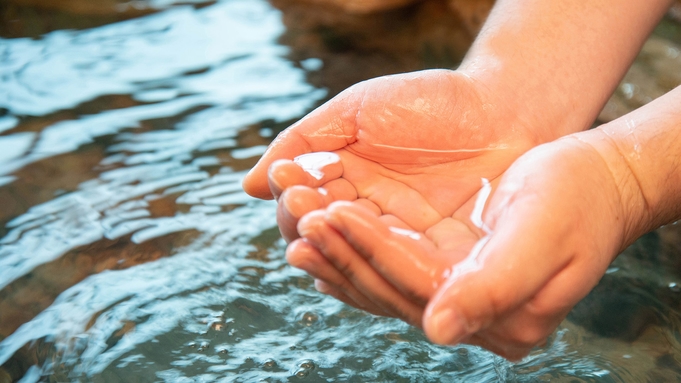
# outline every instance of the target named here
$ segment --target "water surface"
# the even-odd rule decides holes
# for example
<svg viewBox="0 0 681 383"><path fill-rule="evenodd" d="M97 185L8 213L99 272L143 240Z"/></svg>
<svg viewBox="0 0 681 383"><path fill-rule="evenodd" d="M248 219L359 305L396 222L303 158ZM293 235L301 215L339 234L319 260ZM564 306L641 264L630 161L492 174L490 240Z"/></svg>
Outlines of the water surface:
<svg viewBox="0 0 681 383"><path fill-rule="evenodd" d="M596 290L575 309L547 344L520 363L514 364L472 346L442 347L429 344L420 332L398 321L370 316L316 293L309 277L285 264L283 243L276 228L273 202L254 200L241 191L240 181L278 131L362 76L453 64L464 52L446 53L463 42L434 43L427 31L387 49L364 55L372 41L357 37L384 30L386 38L413 34L408 22L399 28L360 17L321 26L294 4L256 0L228 0L212 2L156 1L117 4L114 13L71 17L79 23L47 23L42 15L67 13L36 7L34 14L19 6L22 24L40 20L57 28L27 28L23 37L8 33L0 41L0 366L0 382L214 382L296 381L627 382L668 381L681 378L681 346L679 342L680 231L675 224L644 237L617 260ZM655 38L674 48L673 23ZM425 17L429 5L388 17Z"/></svg>

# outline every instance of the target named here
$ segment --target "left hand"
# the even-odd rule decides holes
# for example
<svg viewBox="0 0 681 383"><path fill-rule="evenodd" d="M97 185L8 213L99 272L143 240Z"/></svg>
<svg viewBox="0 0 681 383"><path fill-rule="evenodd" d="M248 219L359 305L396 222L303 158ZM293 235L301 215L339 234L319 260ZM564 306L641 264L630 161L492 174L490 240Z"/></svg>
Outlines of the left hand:
<svg viewBox="0 0 681 383"><path fill-rule="evenodd" d="M343 92L279 135L244 181L244 188L249 194L262 198L278 198L277 220L283 236L290 243L287 254L290 263L305 270L318 279L317 286L347 303L381 315L397 316L415 325L420 325L423 305L434 291L432 282L401 286L402 291L387 283L357 288L310 244L299 239L297 227L299 219L312 211L324 208L334 201L351 201L381 215L383 220L394 228L436 234L444 231L448 235L438 240L449 249L457 247L461 259L484 233L468 220L484 178L493 182L524 151L548 138L546 128L534 130L518 119L522 113L505 97L493 94L469 76L457 71L431 70L377 78L356 85ZM337 156L338 162L331 158L311 158L305 153L314 153L318 156ZM381 292L369 298L361 291ZM367 277L353 282L380 280Z"/></svg>

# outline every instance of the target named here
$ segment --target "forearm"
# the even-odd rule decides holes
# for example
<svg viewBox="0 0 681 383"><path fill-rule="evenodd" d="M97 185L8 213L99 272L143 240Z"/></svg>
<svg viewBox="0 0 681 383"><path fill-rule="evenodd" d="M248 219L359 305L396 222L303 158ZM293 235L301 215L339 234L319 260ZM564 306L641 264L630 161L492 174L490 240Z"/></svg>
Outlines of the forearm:
<svg viewBox="0 0 681 383"><path fill-rule="evenodd" d="M498 0L479 36L461 65L460 70L487 88L490 94L504 96L495 100L505 108L512 107L521 122L537 131L539 141L549 141L560 136L589 128L624 74L649 34L670 5L671 0L600 0L590 1L572 0L530 1Z"/></svg>
<svg viewBox="0 0 681 383"><path fill-rule="evenodd" d="M586 140L601 153L609 167L619 187L625 222L625 238L629 243L641 235L662 225L681 219L681 109L681 86L642 107L624 116L590 131L582 133Z"/></svg>

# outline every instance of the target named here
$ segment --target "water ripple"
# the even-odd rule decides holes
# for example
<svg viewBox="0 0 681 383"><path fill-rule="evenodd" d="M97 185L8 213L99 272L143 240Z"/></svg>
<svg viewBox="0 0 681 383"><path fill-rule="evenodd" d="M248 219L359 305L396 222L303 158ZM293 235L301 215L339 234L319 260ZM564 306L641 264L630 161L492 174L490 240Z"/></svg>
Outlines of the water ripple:
<svg viewBox="0 0 681 383"><path fill-rule="evenodd" d="M631 279L624 292L640 300L664 297L642 321L634 341L599 336L568 320L547 344L516 365L473 346L441 347L427 342L420 331L396 320L371 316L316 293L309 277L285 264L285 244L275 228L275 203L251 199L241 189L241 179L282 123L301 117L327 95L306 82L306 72L285 58L290 49L276 42L284 31L280 12L263 0L224 0L201 8L174 6L152 15L82 31L57 31L36 39L0 39L0 190L23 191L32 170L70 154L82 160L85 145L99 147L90 178L81 178L73 188L33 204L7 220L0 242L0 293L4 333L0 337L0 365L19 359L24 381L219 381L442 381L446 382L643 381L653 376L663 381L681 370L677 361L679 316L671 281L678 281L678 273L641 266L643 255L623 254L607 278ZM175 0L149 0L146 5L165 9ZM320 68L320 63L312 59L301 67ZM642 293L642 282L655 287ZM14 317L24 318L12 328Z"/></svg>

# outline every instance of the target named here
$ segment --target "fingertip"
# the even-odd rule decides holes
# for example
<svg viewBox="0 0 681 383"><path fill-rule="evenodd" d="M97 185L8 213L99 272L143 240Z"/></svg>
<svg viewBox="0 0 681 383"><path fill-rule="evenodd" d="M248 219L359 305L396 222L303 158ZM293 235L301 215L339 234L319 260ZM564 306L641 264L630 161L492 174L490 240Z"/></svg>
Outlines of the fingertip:
<svg viewBox="0 0 681 383"><path fill-rule="evenodd" d="M313 245L318 242L318 238L317 231L320 230L323 225L327 225L324 219L325 212L321 210L315 210L303 216L298 222L297 227L297 231L300 236L307 239Z"/></svg>
<svg viewBox="0 0 681 383"><path fill-rule="evenodd" d="M318 258L319 254L313 246L301 238L298 238L290 243L287 248L285 254L286 259L289 264L294 267L306 271L313 269L317 258Z"/></svg>
<svg viewBox="0 0 681 383"><path fill-rule="evenodd" d="M266 172L263 172L261 168L256 165L256 167L252 168L246 175L242 181L242 189L249 195L253 197L265 200L270 200L274 198L270 190L268 178Z"/></svg>
<svg viewBox="0 0 681 383"><path fill-rule="evenodd" d="M356 220L366 214L370 214L375 217L372 211L367 208L360 206L353 202L347 201L335 201L328 205L326 211L325 218L332 226L337 227L343 225L346 219Z"/></svg>
<svg viewBox="0 0 681 383"><path fill-rule="evenodd" d="M294 186L283 191L278 200L279 202L276 213L278 226L282 235L288 243L300 236L297 227L300 218L312 211L322 208L324 205L322 198L317 191L307 187L301 186Z"/></svg>
<svg viewBox="0 0 681 383"><path fill-rule="evenodd" d="M470 334L468 326L460 312L454 308L450 307L440 308L433 310L432 307L428 307L425 312L423 318L423 327L426 335L433 343L445 345L452 345L460 342Z"/></svg>
<svg viewBox="0 0 681 383"><path fill-rule="evenodd" d="M335 197L326 193L322 193L321 188L317 189L300 185L295 185L284 190L278 198L279 204L277 208L277 220L282 234L288 242L300 236L297 227L298 221L307 214L313 211L325 208L330 201Z"/></svg>
<svg viewBox="0 0 681 383"><path fill-rule="evenodd" d="M328 205L327 212L332 213L339 211L341 211L354 205L349 201L344 201L340 200L342 201L335 201Z"/></svg>
<svg viewBox="0 0 681 383"><path fill-rule="evenodd" d="M374 239L387 235L388 231L387 227L378 219L378 215L370 209L353 202L345 201L337 201L330 204L325 211L324 219L333 228L347 236L349 235L353 238L357 239L352 233L356 234L359 228L364 231L373 233L378 236Z"/></svg>
<svg viewBox="0 0 681 383"><path fill-rule="evenodd" d="M269 190L274 197L278 199L283 192L288 187L296 185L308 185L309 181L307 175L292 160L284 159L279 159L274 161L269 165L267 173L267 179Z"/></svg>
<svg viewBox="0 0 681 383"><path fill-rule="evenodd" d="M331 286L322 280L320 279L315 279L314 282L314 286L317 291L323 294L327 294L331 292L332 290Z"/></svg>

